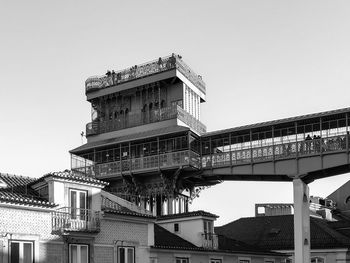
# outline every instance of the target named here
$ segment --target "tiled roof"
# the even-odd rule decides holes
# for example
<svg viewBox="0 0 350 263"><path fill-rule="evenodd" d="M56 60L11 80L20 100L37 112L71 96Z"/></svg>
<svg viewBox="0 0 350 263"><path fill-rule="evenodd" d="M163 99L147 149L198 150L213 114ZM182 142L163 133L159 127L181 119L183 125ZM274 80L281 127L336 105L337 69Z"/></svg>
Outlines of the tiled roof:
<svg viewBox="0 0 350 263"><path fill-rule="evenodd" d="M188 131L190 129L189 128L181 126L169 126L171 127L166 127L158 129L147 131L129 134L128 135L120 136L115 138L94 142L90 142L85 144L70 151L70 153L76 154L85 152L93 148L104 147L104 146L113 145L119 143L132 141L159 136L176 133Z"/></svg>
<svg viewBox="0 0 350 263"><path fill-rule="evenodd" d="M140 217L154 219L155 217L151 215L145 214L140 213L132 211L125 207L121 206L121 208L117 210L115 209L103 209L104 213L111 214L125 215L126 216Z"/></svg>
<svg viewBox="0 0 350 263"><path fill-rule="evenodd" d="M177 235L170 232L157 224L154 224L155 243L154 248L166 249L189 250L193 250L206 252L210 253L215 252L238 253L247 253L251 254L283 256L286 255L279 253L270 251L266 251L239 241L234 240L223 236L219 236L218 243L219 241L219 249L209 249L201 247L198 247Z"/></svg>
<svg viewBox="0 0 350 263"><path fill-rule="evenodd" d="M245 242L250 245L253 245L266 250L289 250L294 249L294 222L293 215L284 215L280 216L264 216L258 217L242 218L220 227L216 227L215 232L224 236ZM324 219L310 217L311 245L311 249L338 248L346 248L350 246L350 239L330 227Z"/></svg>
<svg viewBox="0 0 350 263"><path fill-rule="evenodd" d="M89 177L86 176L82 173L77 172L69 170L64 170L66 171L49 173L39 178L34 182L31 183L33 184L42 181L47 178L50 177L65 179L67 180L79 182L90 183L99 185L104 186L108 185L109 183L96 179Z"/></svg>
<svg viewBox="0 0 350 263"><path fill-rule="evenodd" d="M29 185L37 179L15 175L6 174L0 173L0 180L6 184L6 187L0 187L0 203L21 204L39 207L45 207L50 208L56 206L56 205L40 197Z"/></svg>
<svg viewBox="0 0 350 263"><path fill-rule="evenodd" d="M156 224L154 224L154 233L155 243L154 247L160 248L164 248L191 249L198 249L200 248L191 243L172 233L160 226Z"/></svg>
<svg viewBox="0 0 350 263"><path fill-rule="evenodd" d="M319 119L320 117L324 117L338 115L348 113L350 112L350 108L344 108L340 109L328 111L327 111L319 113L316 113L299 116L287 118L276 120L258 123L243 126L221 130L214 131L206 133L202 135L203 137L219 135L227 133L235 132L239 132L246 131L252 129L256 129L273 126L274 125L279 125L288 123L292 123L300 121L304 121L308 120L312 123L313 119Z"/></svg>
<svg viewBox="0 0 350 263"><path fill-rule="evenodd" d="M164 215L157 217L157 220L163 220L174 219L190 217L201 216L216 218L220 217L216 215L202 210L197 210L199 211L195 211L189 212L176 214L166 215Z"/></svg>

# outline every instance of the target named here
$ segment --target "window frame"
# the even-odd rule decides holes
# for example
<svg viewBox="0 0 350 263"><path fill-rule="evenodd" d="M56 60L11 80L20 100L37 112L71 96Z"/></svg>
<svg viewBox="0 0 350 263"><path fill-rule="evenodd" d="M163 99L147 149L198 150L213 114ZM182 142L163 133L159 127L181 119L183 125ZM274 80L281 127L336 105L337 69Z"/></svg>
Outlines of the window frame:
<svg viewBox="0 0 350 263"><path fill-rule="evenodd" d="M190 263L190 261L189 257L175 257L175 263ZM177 261L180 260L179 262Z"/></svg>
<svg viewBox="0 0 350 263"><path fill-rule="evenodd" d="M71 246L77 246L79 247L79 251L80 251L80 247L84 246L87 247L87 263L90 263L90 246L89 244L79 243L69 243L68 246L68 262L71 263L72 263L71 260ZM77 263L81 263L83 262L79 262Z"/></svg>
<svg viewBox="0 0 350 263"><path fill-rule="evenodd" d="M88 202L89 198L88 199L89 194L88 190L84 190L75 188L69 188L68 205L69 203L68 208L69 206L71 211L70 211L72 218L75 217L74 220L82 220L82 218L85 222L86 216L87 215L82 215L80 210L77 209L83 209L84 213L85 213L89 206ZM78 204L81 205L80 202L80 193L84 193L85 195L85 206L84 208L78 207ZM75 206L76 211L73 211L72 203L72 192L76 192L76 203L75 201L76 208ZM78 213L79 211L79 215Z"/></svg>
<svg viewBox="0 0 350 263"><path fill-rule="evenodd" d="M31 249L32 255L31 253L32 258L31 262L34 263L35 261L35 241L33 240L29 240L13 239L9 239L8 242L8 257L9 263L11 263L11 254L12 250L11 245L13 243L19 243L19 250L18 252L20 257L21 251L23 255L23 244L31 244ZM21 263L21 261L19 261L20 263ZM22 250L21 248L22 245ZM23 263L23 260L22 262Z"/></svg>
<svg viewBox="0 0 350 263"><path fill-rule="evenodd" d="M127 262L128 258L128 254L127 253L128 249L132 249L133 253L133 263L135 263L136 258L135 247L133 246L117 246L117 262L120 263L120 258L121 254L120 253L120 249L126 249L126 253L124 255L124 262Z"/></svg>
<svg viewBox="0 0 350 263"><path fill-rule="evenodd" d="M310 256L310 261L311 263L312 259L316 259L316 262L314 263L326 263L326 261L325 257L321 256L312 256L311 258ZM321 258L322 262L318 262L318 260L320 260Z"/></svg>
<svg viewBox="0 0 350 263"><path fill-rule="evenodd" d="M239 257L238 259L238 263L251 263L251 258L249 257Z"/></svg>
<svg viewBox="0 0 350 263"><path fill-rule="evenodd" d="M222 263L223 260L220 258L210 258L209 262L212 263Z"/></svg>

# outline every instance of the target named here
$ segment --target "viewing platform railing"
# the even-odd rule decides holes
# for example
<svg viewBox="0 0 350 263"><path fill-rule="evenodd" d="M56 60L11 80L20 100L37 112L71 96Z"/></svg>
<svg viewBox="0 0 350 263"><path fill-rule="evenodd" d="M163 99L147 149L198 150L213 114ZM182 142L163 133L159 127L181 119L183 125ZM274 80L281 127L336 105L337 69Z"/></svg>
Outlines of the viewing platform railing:
<svg viewBox="0 0 350 263"><path fill-rule="evenodd" d="M201 160L201 168L210 168L240 164L281 159L288 158L293 158L305 156L332 152L337 151L342 151L347 149L346 141L347 141L345 133L344 135L338 135L325 138L319 138L310 140L306 140L294 142L288 142L265 146L234 150L212 154L202 155Z"/></svg>
<svg viewBox="0 0 350 263"><path fill-rule="evenodd" d="M157 169L172 168L184 166L189 166L199 169L209 169L226 166L233 166L245 164L272 161L277 161L281 159L287 159L300 158L308 156L323 155L331 153L349 151L350 145L350 136L346 134L340 134L322 138L317 138L306 140L273 143L272 145L254 146L242 148L235 148L239 145L233 145L224 152L220 152L200 155L193 151L187 149L180 151L156 154L142 157L124 159L116 161L95 164L91 161L80 161L75 163L76 167L71 168L84 173L88 176L97 177L105 177L117 175L123 172L139 172Z"/></svg>
<svg viewBox="0 0 350 263"><path fill-rule="evenodd" d="M184 62L182 60L180 56L173 54L173 55L160 58L152 61L137 65L127 69L125 69L102 76L96 76L90 77L85 81L86 94L90 92L105 88L112 86L117 85L130 81L173 69L177 69L189 80L204 93L206 89L205 84L201 76L197 74Z"/></svg>
<svg viewBox="0 0 350 263"><path fill-rule="evenodd" d="M146 112L139 112L135 113L131 112L123 116L116 119L109 120L103 121L96 121L86 124L86 135L89 136L103 133L125 129L147 124L168 120L172 119L177 118L182 121L191 128L201 134L206 133L206 126L183 109L179 105L174 107L167 107L154 110Z"/></svg>
<svg viewBox="0 0 350 263"><path fill-rule="evenodd" d="M52 213L52 231L56 231L63 232L67 231L70 232L74 231L87 232L100 232L100 221L99 212L96 212L89 209L76 208L68 207L64 207L58 209Z"/></svg>
<svg viewBox="0 0 350 263"><path fill-rule="evenodd" d="M81 167L72 167L72 169L83 173L89 176L97 178L119 175L123 172L137 172L151 170L177 167L184 166L191 166L199 169L199 161L200 159L198 154L185 150L186 151L181 151L161 154L157 155L135 158L92 165Z"/></svg>

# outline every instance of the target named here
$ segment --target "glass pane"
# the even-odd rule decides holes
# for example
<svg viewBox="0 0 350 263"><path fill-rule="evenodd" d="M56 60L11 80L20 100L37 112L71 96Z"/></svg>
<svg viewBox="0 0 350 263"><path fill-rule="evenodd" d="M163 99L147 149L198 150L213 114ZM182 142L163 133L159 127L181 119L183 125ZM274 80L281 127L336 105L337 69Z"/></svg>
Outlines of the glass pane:
<svg viewBox="0 0 350 263"><path fill-rule="evenodd" d="M32 258L33 260L32 249L32 243L23 243L23 263L31 263L33 262Z"/></svg>
<svg viewBox="0 0 350 263"><path fill-rule="evenodd" d="M81 258L81 262L79 263L88 263L88 247L86 246L81 246L80 248Z"/></svg>
<svg viewBox="0 0 350 263"><path fill-rule="evenodd" d="M75 191L71 191L71 198L70 202L71 210L71 215L72 219L76 219L76 215L77 201L77 192Z"/></svg>
<svg viewBox="0 0 350 263"><path fill-rule="evenodd" d="M86 206L86 193L84 192L80 192L79 195L80 202L80 206L81 210L79 211L80 213L80 219L82 220L86 220L86 210L85 212Z"/></svg>
<svg viewBox="0 0 350 263"><path fill-rule="evenodd" d="M11 259L10 263L19 263L19 243L15 242L11 242Z"/></svg>
<svg viewBox="0 0 350 263"><path fill-rule="evenodd" d="M85 209L86 209L86 193L84 192L80 192L80 208Z"/></svg>
<svg viewBox="0 0 350 263"><path fill-rule="evenodd" d="M77 247L76 245L70 245L70 263L78 263Z"/></svg>
<svg viewBox="0 0 350 263"><path fill-rule="evenodd" d="M126 263L133 263L134 261L134 255L133 251L135 251L131 248L130 247L127 251L128 257L128 262Z"/></svg>
<svg viewBox="0 0 350 263"><path fill-rule="evenodd" d="M123 248L119 248L119 263L125 263L125 249Z"/></svg>

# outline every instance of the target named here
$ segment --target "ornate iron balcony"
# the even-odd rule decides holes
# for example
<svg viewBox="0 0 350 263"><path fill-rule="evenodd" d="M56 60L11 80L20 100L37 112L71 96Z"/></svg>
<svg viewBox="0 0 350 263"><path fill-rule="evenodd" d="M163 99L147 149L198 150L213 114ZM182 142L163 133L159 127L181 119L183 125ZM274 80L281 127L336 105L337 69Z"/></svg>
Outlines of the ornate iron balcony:
<svg viewBox="0 0 350 263"><path fill-rule="evenodd" d="M58 209L52 213L52 231L55 232L65 233L70 232L100 232L100 221L99 212L93 211L89 209L85 209L68 207L64 207L59 209Z"/></svg>

